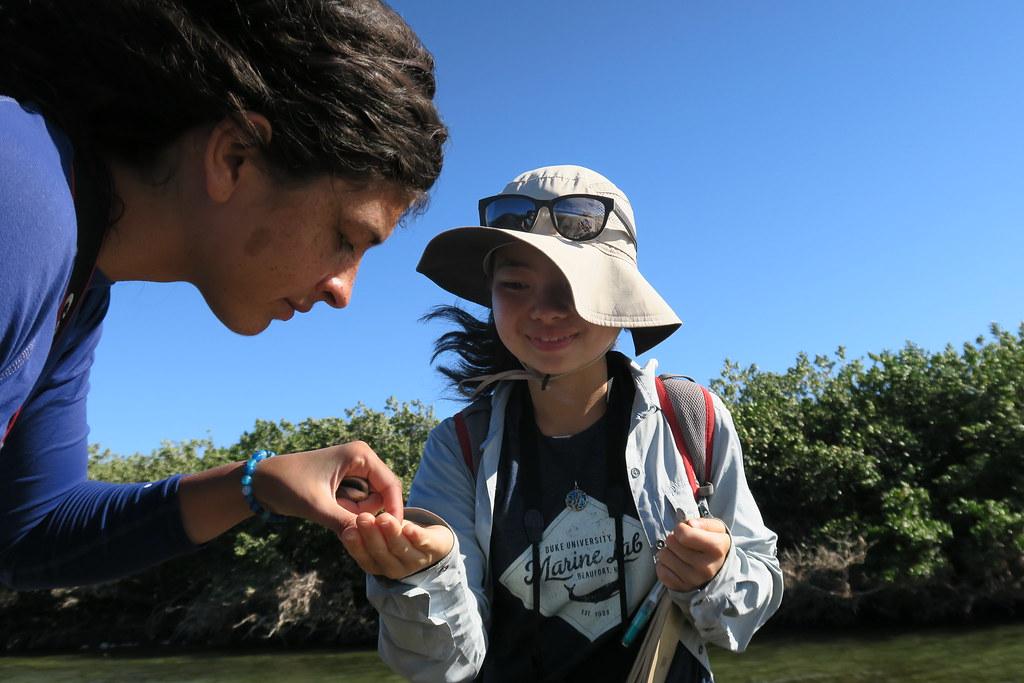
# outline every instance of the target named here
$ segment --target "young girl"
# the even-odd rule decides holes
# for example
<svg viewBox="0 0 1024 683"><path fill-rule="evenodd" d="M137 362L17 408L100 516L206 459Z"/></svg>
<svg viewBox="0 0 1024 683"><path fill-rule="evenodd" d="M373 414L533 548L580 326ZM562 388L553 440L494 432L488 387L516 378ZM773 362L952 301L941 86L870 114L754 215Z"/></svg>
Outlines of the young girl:
<svg viewBox="0 0 1024 683"><path fill-rule="evenodd" d="M686 617L667 681L711 681L706 642L739 652L780 604L783 580L775 554L776 537L764 524L743 475L740 446L728 411L716 396L711 517L700 517L655 390L655 362L643 368L611 349L622 327L630 330L639 355L672 334L682 323L636 268L637 232L630 204L623 193L600 174L577 166L540 168L517 177L500 194L480 201L481 226L450 230L437 236L428 246L417 268L447 291L492 309L486 324L451 306L432 313L462 326L438 339L437 352L455 351L461 362L441 371L458 386L489 398L489 422L475 474L467 464L453 418L432 431L409 497L405 523L387 514L363 514L341 539L368 575L368 595L381 616L380 649L382 658L400 674L421 681L625 680L639 648L620 645L627 623L657 580Z"/></svg>

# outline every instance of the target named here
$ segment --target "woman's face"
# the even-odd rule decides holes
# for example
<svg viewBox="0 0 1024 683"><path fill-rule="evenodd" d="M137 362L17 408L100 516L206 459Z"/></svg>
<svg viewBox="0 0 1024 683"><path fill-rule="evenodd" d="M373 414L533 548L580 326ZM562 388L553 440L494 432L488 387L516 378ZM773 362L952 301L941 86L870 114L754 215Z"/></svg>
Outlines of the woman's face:
<svg viewBox="0 0 1024 683"><path fill-rule="evenodd" d="M406 195L383 183L360 185L326 176L295 186L283 187L266 174L249 174L250 182L244 183L208 223L209 232L196 259L201 263L193 279L216 316L232 331L248 335L260 333L273 319L289 320L295 312L306 312L319 300L339 309L348 305L359 264L367 249L386 240L409 205Z"/></svg>
<svg viewBox="0 0 1024 683"><path fill-rule="evenodd" d="M601 327L585 321L576 312L568 282L550 260L534 248L520 244L511 244L495 252L492 282L492 308L499 337L511 353L526 366L546 374L560 374L572 372L587 365L607 351L619 333L619 328Z"/></svg>

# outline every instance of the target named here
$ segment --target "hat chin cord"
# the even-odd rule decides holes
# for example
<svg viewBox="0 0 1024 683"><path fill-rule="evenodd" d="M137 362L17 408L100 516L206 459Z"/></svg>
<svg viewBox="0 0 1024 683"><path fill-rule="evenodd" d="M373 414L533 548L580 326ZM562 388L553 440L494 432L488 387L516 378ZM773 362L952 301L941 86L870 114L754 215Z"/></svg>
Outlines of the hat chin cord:
<svg viewBox="0 0 1024 683"><path fill-rule="evenodd" d="M608 352L613 348L616 340L614 338L603 351L590 361L575 369L567 372L554 374L540 372L519 361L523 369L514 369L470 378L460 381L459 388L464 393L469 394L471 399L475 399L487 387L497 382L507 380L534 380L539 381L541 390L545 391L551 382L565 376L573 374L592 365L605 357ZM470 392L465 385L479 382Z"/></svg>

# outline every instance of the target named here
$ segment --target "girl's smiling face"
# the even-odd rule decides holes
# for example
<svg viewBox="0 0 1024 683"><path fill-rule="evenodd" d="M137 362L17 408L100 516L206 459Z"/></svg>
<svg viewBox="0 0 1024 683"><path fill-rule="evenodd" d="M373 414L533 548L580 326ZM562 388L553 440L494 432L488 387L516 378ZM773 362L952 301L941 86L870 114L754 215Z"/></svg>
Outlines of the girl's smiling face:
<svg viewBox="0 0 1024 683"><path fill-rule="evenodd" d="M493 255L492 284L492 308L499 337L509 351L524 365L544 374L568 374L587 365L608 351L621 329L597 326L582 319L576 312L568 282L552 262L539 251L529 246L517 243L502 247Z"/></svg>

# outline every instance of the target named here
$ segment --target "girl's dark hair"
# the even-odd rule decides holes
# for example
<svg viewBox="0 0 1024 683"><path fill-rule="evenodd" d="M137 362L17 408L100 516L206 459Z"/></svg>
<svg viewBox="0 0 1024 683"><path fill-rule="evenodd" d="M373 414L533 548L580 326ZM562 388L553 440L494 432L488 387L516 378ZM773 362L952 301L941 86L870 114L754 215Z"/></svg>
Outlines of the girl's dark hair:
<svg viewBox="0 0 1024 683"><path fill-rule="evenodd" d="M0 92L36 109L67 133L79 156L96 159L116 158L142 170L152 166L163 151L188 129L232 117L246 127L245 111L266 115L274 130L268 144L248 125L252 143L261 147L269 171L282 181L301 181L325 174L360 181L386 180L420 201L439 175L447 132L434 106L435 83L433 58L409 27L393 10L376 0L0 0Z"/></svg>
<svg viewBox="0 0 1024 683"><path fill-rule="evenodd" d="M458 360L454 365L446 366L438 365L438 371L448 379L452 389L463 398L467 398L475 386L469 379L523 367L499 339L492 312L484 322L457 306L444 305L432 308L421 320L426 321L442 320L453 324L458 328L447 332L436 339L431 361L435 362L443 354L451 352L458 356ZM480 394L485 396L492 391L496 384L492 384Z"/></svg>

